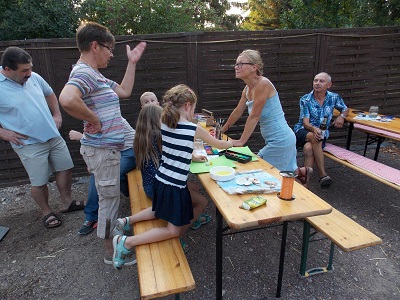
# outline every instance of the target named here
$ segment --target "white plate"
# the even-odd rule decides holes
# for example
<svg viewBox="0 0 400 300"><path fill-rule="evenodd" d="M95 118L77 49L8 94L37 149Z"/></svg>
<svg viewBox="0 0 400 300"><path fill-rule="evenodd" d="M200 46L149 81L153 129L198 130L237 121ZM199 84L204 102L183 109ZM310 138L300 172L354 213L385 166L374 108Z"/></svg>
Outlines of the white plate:
<svg viewBox="0 0 400 300"><path fill-rule="evenodd" d="M236 182L239 186L240 185L248 186L253 184L252 180L248 180L251 178L241 177L237 179Z"/></svg>

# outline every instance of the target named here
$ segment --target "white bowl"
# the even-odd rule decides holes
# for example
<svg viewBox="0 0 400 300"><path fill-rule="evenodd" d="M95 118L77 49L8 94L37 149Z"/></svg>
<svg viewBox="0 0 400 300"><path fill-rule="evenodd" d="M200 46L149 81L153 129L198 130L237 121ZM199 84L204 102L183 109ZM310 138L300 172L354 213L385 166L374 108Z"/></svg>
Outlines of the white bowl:
<svg viewBox="0 0 400 300"><path fill-rule="evenodd" d="M235 171L232 167L222 166L217 166L210 169L210 176L213 180L220 181L228 181L234 178L235 176Z"/></svg>

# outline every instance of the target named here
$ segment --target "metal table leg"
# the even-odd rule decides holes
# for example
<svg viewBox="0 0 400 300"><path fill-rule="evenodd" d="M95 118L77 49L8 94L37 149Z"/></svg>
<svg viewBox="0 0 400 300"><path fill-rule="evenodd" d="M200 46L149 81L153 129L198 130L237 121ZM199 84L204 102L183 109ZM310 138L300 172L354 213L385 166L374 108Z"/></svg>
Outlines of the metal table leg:
<svg viewBox="0 0 400 300"><path fill-rule="evenodd" d="M283 222L282 235L281 245L280 256L279 271L278 276L278 280L276 296L278 299L281 295L281 291L283 274L284 263L286 246L286 242L288 225L288 221L284 221L286 222Z"/></svg>
<svg viewBox="0 0 400 300"><path fill-rule="evenodd" d="M218 300L222 300L222 240L223 236L222 233L223 227L222 229L223 221L222 216L217 207L216 210L216 299Z"/></svg>
<svg viewBox="0 0 400 300"><path fill-rule="evenodd" d="M347 136L346 149L349 150L350 148L351 141L353 128L354 128L354 123L350 122L349 123L348 132Z"/></svg>

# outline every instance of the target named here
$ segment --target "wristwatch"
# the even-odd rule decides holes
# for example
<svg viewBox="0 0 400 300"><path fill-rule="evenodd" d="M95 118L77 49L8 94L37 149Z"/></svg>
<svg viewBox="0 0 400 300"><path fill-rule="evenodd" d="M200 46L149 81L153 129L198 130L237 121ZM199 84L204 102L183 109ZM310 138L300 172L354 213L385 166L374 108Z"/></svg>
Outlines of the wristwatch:
<svg viewBox="0 0 400 300"><path fill-rule="evenodd" d="M342 113L339 115L342 116L345 120L346 116Z"/></svg>

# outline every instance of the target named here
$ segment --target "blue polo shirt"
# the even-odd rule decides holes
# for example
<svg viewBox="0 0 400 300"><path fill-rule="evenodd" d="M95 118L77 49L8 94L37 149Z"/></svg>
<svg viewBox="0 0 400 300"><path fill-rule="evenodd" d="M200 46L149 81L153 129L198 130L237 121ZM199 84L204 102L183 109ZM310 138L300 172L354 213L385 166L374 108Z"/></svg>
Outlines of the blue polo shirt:
<svg viewBox="0 0 400 300"><path fill-rule="evenodd" d="M41 76L36 73L32 72L31 77L22 85L6 77L0 73L0 124L2 128L14 131L24 135L28 136L28 140L22 140L26 145L45 142L52 138L61 136L57 128L45 98L53 93L52 89L46 81ZM13 148L19 148L23 147L11 143Z"/></svg>

